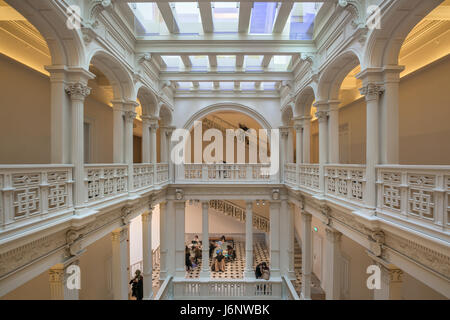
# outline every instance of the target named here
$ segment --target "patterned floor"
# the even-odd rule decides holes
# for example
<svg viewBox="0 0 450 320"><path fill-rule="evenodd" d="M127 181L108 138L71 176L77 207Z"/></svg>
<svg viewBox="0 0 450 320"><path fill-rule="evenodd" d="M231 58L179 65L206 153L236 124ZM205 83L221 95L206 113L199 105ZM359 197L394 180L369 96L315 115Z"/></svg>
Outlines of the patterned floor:
<svg viewBox="0 0 450 320"><path fill-rule="evenodd" d="M216 279L239 279L243 278L243 274L245 267L245 242L235 241L236 254L237 256L235 261L225 263L225 272L211 272L211 278ZM294 262L296 278L293 282L295 288L300 295L302 268L301 266L302 262L301 249L296 240L295 242ZM253 266L256 267L256 265L264 261L269 263L270 267L270 255L267 247L265 243L260 241L255 242L253 247L254 253L254 261ZM320 286L320 282L313 273L312 278L312 299L316 300L321 300L325 298L324 293ZM153 271L153 289L154 295L156 295L160 285L159 276L160 270L159 265L155 265ZM194 279L199 277L201 269L201 259L198 266L189 272L186 272L186 278ZM211 258L209 262L211 266Z"/></svg>

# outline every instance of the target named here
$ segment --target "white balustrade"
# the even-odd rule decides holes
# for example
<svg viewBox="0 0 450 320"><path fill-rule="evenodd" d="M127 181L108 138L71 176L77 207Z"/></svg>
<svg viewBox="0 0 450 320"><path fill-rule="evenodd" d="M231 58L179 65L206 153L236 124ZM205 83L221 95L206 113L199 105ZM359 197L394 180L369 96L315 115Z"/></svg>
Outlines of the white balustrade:
<svg viewBox="0 0 450 320"><path fill-rule="evenodd" d="M289 185L294 187L297 186L298 182L297 165L295 164L285 164L285 183Z"/></svg>
<svg viewBox="0 0 450 320"><path fill-rule="evenodd" d="M90 164L85 166L85 182L87 195L86 200L88 203L125 194L128 192L127 187L127 165L117 164Z"/></svg>
<svg viewBox="0 0 450 320"><path fill-rule="evenodd" d="M262 300L277 299L281 299L282 293L282 281L264 280L223 279L219 280L201 281L194 279L177 279L172 281L173 287L174 299L194 299L198 300L205 299L258 299Z"/></svg>
<svg viewBox="0 0 450 320"><path fill-rule="evenodd" d="M362 204L364 200L366 182L365 177L365 166L340 164L341 165L330 165L325 166L325 194L330 196L349 201L354 201Z"/></svg>
<svg viewBox="0 0 450 320"><path fill-rule="evenodd" d="M307 189L318 192L320 191L319 186L319 165L317 164L300 164L299 166L298 164L299 170L299 180L298 185Z"/></svg>
<svg viewBox="0 0 450 320"><path fill-rule="evenodd" d="M0 226L6 226L21 221L35 217L64 211L73 208L72 195L72 172L73 166L69 165L6 165L0 167Z"/></svg>
<svg viewBox="0 0 450 320"><path fill-rule="evenodd" d="M186 164L177 166L177 182L189 183L192 182L214 182L223 183L232 182L255 183L276 183L278 178L277 176L269 174L270 164Z"/></svg>
<svg viewBox="0 0 450 320"><path fill-rule="evenodd" d="M137 190L151 186L154 184L154 164L134 164L133 167L133 179L134 189Z"/></svg>
<svg viewBox="0 0 450 320"><path fill-rule="evenodd" d="M157 163L156 166L156 183L157 185L161 185L168 182L169 176L169 168L168 163Z"/></svg>
<svg viewBox="0 0 450 320"><path fill-rule="evenodd" d="M376 166L377 170L377 209L382 212L416 221L421 224L436 225L448 231L450 220L450 209L449 205L450 191L450 166L408 166L398 165L392 166L384 165Z"/></svg>

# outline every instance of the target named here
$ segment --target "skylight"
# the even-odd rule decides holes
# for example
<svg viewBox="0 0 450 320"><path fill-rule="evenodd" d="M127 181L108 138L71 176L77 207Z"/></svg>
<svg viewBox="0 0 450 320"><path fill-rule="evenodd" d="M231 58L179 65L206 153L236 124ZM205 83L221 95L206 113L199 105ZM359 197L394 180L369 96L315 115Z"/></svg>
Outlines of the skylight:
<svg viewBox="0 0 450 320"><path fill-rule="evenodd" d="M179 28L180 34L189 35L197 35L202 32L202 24L199 10L197 2L175 2L171 4L175 18Z"/></svg>
<svg viewBox="0 0 450 320"><path fill-rule="evenodd" d="M250 29L249 34L272 34L273 26L275 21L277 9L277 2L254 2L252 10L250 24Z"/></svg>
<svg viewBox="0 0 450 320"><path fill-rule="evenodd" d="M212 90L213 88L213 83L211 82L199 82L199 86L198 89L201 90Z"/></svg>
<svg viewBox="0 0 450 320"><path fill-rule="evenodd" d="M262 84L264 90L266 91L271 90L275 90L276 82L263 82L263 86Z"/></svg>
<svg viewBox="0 0 450 320"><path fill-rule="evenodd" d="M169 34L169 32L164 21L156 4L157 3L130 3L129 5L133 12L135 16L135 29L137 35L141 36L146 35L146 36L155 35Z"/></svg>
<svg viewBox="0 0 450 320"><path fill-rule="evenodd" d="M313 34L314 22L316 15L320 8L323 3L305 2L298 2L294 4L294 5L289 18L283 31L283 35L289 36L289 40L309 40L313 38Z"/></svg>
<svg viewBox="0 0 450 320"><path fill-rule="evenodd" d="M282 71L287 71L292 58L291 56L287 55L274 55L269 65L269 69L277 70Z"/></svg>
<svg viewBox="0 0 450 320"><path fill-rule="evenodd" d="M207 71L209 66L209 63L208 56L202 55L204 56L190 56L190 60L192 65L192 71Z"/></svg>
<svg viewBox="0 0 450 320"><path fill-rule="evenodd" d="M239 13L238 2L212 2L212 11L214 30L215 33L237 33L238 31Z"/></svg>
<svg viewBox="0 0 450 320"><path fill-rule="evenodd" d="M255 90L255 82L241 82L241 90L246 91L251 90Z"/></svg>
<svg viewBox="0 0 450 320"><path fill-rule="evenodd" d="M217 68L218 71L234 71L235 69L236 60L236 56L232 55L218 55L217 58L218 67Z"/></svg>
<svg viewBox="0 0 450 320"><path fill-rule="evenodd" d="M178 88L176 89L181 90L190 90L192 86L192 83L190 82L178 82Z"/></svg>
<svg viewBox="0 0 450 320"><path fill-rule="evenodd" d="M260 71L262 70L262 66L261 66L263 58L263 56L261 55L246 55L244 58L244 69L247 71Z"/></svg>
<svg viewBox="0 0 450 320"><path fill-rule="evenodd" d="M233 90L234 88L234 82L220 82L220 89L223 90Z"/></svg>
<svg viewBox="0 0 450 320"><path fill-rule="evenodd" d="M166 65L166 71L178 71L184 67L181 59L180 56L161 56L161 57Z"/></svg>

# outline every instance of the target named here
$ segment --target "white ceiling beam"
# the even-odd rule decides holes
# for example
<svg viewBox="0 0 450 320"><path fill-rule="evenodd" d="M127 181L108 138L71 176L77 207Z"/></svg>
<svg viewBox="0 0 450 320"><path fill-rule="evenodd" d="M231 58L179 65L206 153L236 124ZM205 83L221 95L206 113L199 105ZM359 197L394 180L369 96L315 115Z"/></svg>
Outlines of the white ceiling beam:
<svg viewBox="0 0 450 320"><path fill-rule="evenodd" d="M192 64L189 56L187 55L180 55L180 57L186 69L187 68L191 68L192 66Z"/></svg>
<svg viewBox="0 0 450 320"><path fill-rule="evenodd" d="M283 30L285 26L293 7L294 3L292 2L282 2L277 15L274 25L273 29L273 33L281 33Z"/></svg>
<svg viewBox="0 0 450 320"><path fill-rule="evenodd" d="M160 55L156 54L157 55L152 55L152 56L160 67L160 69L164 69L168 66L166 64Z"/></svg>
<svg viewBox="0 0 450 320"><path fill-rule="evenodd" d="M180 72L176 73L164 71L160 73L160 80L165 81L167 80L180 82L199 81L216 82L225 81L288 81L293 80L293 76L292 72L256 72L252 73L246 72L235 72L231 73L215 72L200 73L190 72Z"/></svg>
<svg viewBox="0 0 450 320"><path fill-rule="evenodd" d="M220 89L220 83L221 82L215 81L213 83L213 88L216 90Z"/></svg>
<svg viewBox="0 0 450 320"><path fill-rule="evenodd" d="M261 65L263 68L267 68L268 67L273 56L274 55L264 55Z"/></svg>
<svg viewBox="0 0 450 320"><path fill-rule="evenodd" d="M157 2L157 5L168 29L170 33L179 33L180 31L172 8L169 2Z"/></svg>
<svg viewBox="0 0 450 320"><path fill-rule="evenodd" d="M199 2L198 4L201 17L203 30L205 34L208 33L213 33L214 31L213 21L212 17L212 13L211 2Z"/></svg>
<svg viewBox="0 0 450 320"><path fill-rule="evenodd" d="M238 32L241 33L248 33L249 26L252 8L253 8L253 2L240 2L239 5L239 15Z"/></svg>
<svg viewBox="0 0 450 320"><path fill-rule="evenodd" d="M213 68L217 67L217 56L215 55L208 55L209 63L210 67Z"/></svg>
<svg viewBox="0 0 450 320"><path fill-rule="evenodd" d="M194 89L198 89L199 87L199 82L197 81L192 81L193 87Z"/></svg>
<svg viewBox="0 0 450 320"><path fill-rule="evenodd" d="M292 0L292 2L336 2L336 0ZM140 3L149 2L149 0L115 0L119 2L132 3ZM155 2L162 3L166 3L173 2L173 0L158 0ZM252 2L255 0L240 0L241 3ZM192 0L177 0L177 2L192 2ZM221 0L221 2L237 2L234 0ZM273 2L273 0L260 0L257 2ZM211 0L198 0L198 2L211 2Z"/></svg>

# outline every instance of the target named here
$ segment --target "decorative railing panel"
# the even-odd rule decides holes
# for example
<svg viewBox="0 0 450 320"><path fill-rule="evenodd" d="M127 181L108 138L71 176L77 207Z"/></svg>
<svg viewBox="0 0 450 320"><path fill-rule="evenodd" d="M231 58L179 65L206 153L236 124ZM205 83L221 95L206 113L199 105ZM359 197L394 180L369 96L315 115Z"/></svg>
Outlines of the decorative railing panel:
<svg viewBox="0 0 450 320"><path fill-rule="evenodd" d="M72 166L68 165L20 165L16 166L0 166L0 226L7 225L33 217L52 213L73 207L72 198Z"/></svg>
<svg viewBox="0 0 450 320"><path fill-rule="evenodd" d="M232 216L239 221L244 222L246 221L246 216L245 209L238 206L228 201L224 200L210 200L209 204L211 209L212 208L216 210L223 213L228 216ZM260 215L253 213L253 226L258 230L266 232L270 232L270 220Z"/></svg>
<svg viewBox="0 0 450 320"><path fill-rule="evenodd" d="M450 166L377 166L377 209L393 214L410 218L415 218L428 223L442 226L446 228L449 224Z"/></svg>
<svg viewBox="0 0 450 320"><path fill-rule="evenodd" d="M275 177L270 175L269 168L270 170L270 164L185 164L178 167L177 181L190 182L242 182L244 183L249 182L253 183L258 182L260 183L275 182Z"/></svg>
<svg viewBox="0 0 450 320"><path fill-rule="evenodd" d="M212 299L281 299L282 291L281 287L282 285L281 281L251 280L228 279L218 280L202 281L187 279L173 281L174 291L174 299L203 299L207 298Z"/></svg>
<svg viewBox="0 0 450 320"><path fill-rule="evenodd" d="M167 163L160 163L156 164L156 171L157 177L156 184L160 185L168 182L169 178L169 167Z"/></svg>
<svg viewBox="0 0 450 320"><path fill-rule="evenodd" d="M358 165L335 165L331 166L325 166L325 194L331 195L342 199L359 202L363 203L365 192L365 167Z"/></svg>
<svg viewBox="0 0 450 320"><path fill-rule="evenodd" d="M111 164L90 164L85 166L85 181L87 194L86 198L87 202L91 202L119 195L125 194L128 192L127 188L127 165Z"/></svg>
<svg viewBox="0 0 450 320"><path fill-rule="evenodd" d="M133 169L133 182L134 188L135 190L139 190L139 189L151 186L154 184L154 164L134 164Z"/></svg>
<svg viewBox="0 0 450 320"><path fill-rule="evenodd" d="M285 173L284 171L285 177L285 183L291 185L291 186L295 186L298 184L297 165L295 164L286 164L285 167Z"/></svg>
<svg viewBox="0 0 450 320"><path fill-rule="evenodd" d="M300 164L299 166L298 164L299 170L299 186L302 187L315 191L319 191L319 165L317 164Z"/></svg>

